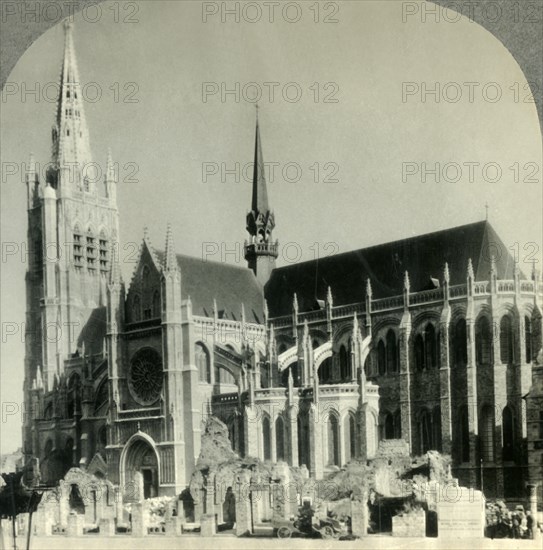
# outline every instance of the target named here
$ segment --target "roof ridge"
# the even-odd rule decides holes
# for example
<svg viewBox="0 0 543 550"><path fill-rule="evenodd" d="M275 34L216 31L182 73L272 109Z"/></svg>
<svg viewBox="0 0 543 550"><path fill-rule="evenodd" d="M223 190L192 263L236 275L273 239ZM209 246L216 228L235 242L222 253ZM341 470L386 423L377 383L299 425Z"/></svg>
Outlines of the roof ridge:
<svg viewBox="0 0 543 550"><path fill-rule="evenodd" d="M244 272L249 271L252 273L252 270L246 266L240 266L226 262L224 262L213 260L205 260L198 256L193 256L188 254L180 253L176 253L176 258L186 258L191 260L200 261L205 264L213 264L219 266L224 266L233 269L237 269ZM159 249L154 249L154 252L158 255L163 256L162 261L163 262L165 258L165 250Z"/></svg>
<svg viewBox="0 0 543 550"><path fill-rule="evenodd" d="M426 237L439 235L441 233L445 233L462 229L471 228L481 224L490 226L490 222L486 220L482 220L477 222L473 222L457 226L429 232L398 239L375 244L373 245L355 248L342 252L328 256L320 257L291 264L284 266L282 266L275 268L280 270L305 264L317 261L325 261L331 258L336 258L357 252L367 251L372 249L418 239Z"/></svg>

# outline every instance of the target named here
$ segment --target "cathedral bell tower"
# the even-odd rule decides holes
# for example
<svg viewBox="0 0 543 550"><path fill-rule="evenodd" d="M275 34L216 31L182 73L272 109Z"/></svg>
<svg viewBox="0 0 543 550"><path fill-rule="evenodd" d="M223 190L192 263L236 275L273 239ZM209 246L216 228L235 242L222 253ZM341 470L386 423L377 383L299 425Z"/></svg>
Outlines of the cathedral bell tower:
<svg viewBox="0 0 543 550"><path fill-rule="evenodd" d="M105 332L105 312L107 297L107 283L110 277L112 251L118 241L118 214L116 198L116 175L110 154L104 166L92 161L89 133L85 117L82 89L77 66L72 33L73 24L67 19L64 23L64 54L60 74L59 93L52 133L52 156L44 178L39 177L32 156L26 173L28 226L27 233L29 260L26 276L25 371L25 401L30 402L29 392L39 373L45 392L54 390L56 379L65 375L65 364L83 355L98 355L102 351ZM26 427L30 427L30 417L26 422Z"/></svg>
<svg viewBox="0 0 543 550"><path fill-rule="evenodd" d="M251 211L246 215L247 230L250 235L250 240L245 242L244 252L249 268L253 270L258 281L264 286L269 279L272 271L275 267L275 261L278 255L278 241L273 242L272 233L275 226L274 214L269 208L262 150L258 118L257 113L253 178Z"/></svg>

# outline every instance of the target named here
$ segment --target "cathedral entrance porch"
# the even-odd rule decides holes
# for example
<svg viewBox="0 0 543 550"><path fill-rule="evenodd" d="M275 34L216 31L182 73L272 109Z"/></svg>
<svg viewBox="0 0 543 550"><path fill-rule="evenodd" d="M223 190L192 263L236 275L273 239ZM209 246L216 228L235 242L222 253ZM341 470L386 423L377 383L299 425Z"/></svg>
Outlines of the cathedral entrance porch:
<svg viewBox="0 0 543 550"><path fill-rule="evenodd" d="M127 443L121 455L121 476L125 490L125 494L124 498L125 502L138 502L144 499L153 498L159 496L159 478L158 457L154 443L150 437L138 431Z"/></svg>

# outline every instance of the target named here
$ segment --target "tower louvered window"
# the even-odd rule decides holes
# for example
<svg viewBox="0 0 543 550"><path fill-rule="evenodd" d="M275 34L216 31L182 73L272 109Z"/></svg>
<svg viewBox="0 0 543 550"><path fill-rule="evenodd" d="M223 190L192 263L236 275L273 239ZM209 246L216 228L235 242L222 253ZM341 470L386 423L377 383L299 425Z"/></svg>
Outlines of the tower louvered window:
<svg viewBox="0 0 543 550"><path fill-rule="evenodd" d="M77 225L74 229L73 238L73 256L74 264L76 271L80 271L82 267L83 263L83 251L82 247L83 247L81 231Z"/></svg>
<svg viewBox="0 0 543 550"><path fill-rule="evenodd" d="M95 239L90 229L88 229L86 237L86 254L87 268L90 273L95 273L96 269L96 246Z"/></svg>
<svg viewBox="0 0 543 550"><path fill-rule="evenodd" d="M107 238L104 232L102 231L99 237L99 265L101 274L106 274L109 268L108 255L108 243Z"/></svg>

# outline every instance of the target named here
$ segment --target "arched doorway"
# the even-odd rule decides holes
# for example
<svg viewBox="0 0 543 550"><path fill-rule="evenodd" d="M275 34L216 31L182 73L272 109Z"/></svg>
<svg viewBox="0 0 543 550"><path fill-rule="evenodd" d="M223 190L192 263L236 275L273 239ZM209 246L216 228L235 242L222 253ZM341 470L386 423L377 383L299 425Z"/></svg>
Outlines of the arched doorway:
<svg viewBox="0 0 543 550"><path fill-rule="evenodd" d="M158 474L158 460L156 452L151 442L145 438L138 436L134 436L127 444L124 455L124 478L125 486L132 486L134 490L128 490L125 500L129 501L133 500L138 501L142 491L143 499L153 498L158 496L158 487L159 483ZM143 487L139 486L138 473L141 474L142 483Z"/></svg>

